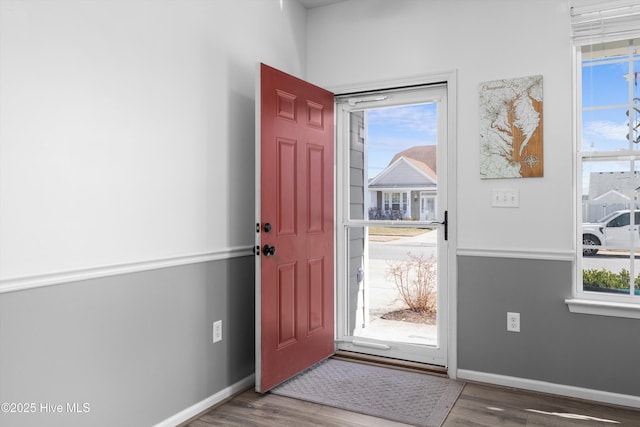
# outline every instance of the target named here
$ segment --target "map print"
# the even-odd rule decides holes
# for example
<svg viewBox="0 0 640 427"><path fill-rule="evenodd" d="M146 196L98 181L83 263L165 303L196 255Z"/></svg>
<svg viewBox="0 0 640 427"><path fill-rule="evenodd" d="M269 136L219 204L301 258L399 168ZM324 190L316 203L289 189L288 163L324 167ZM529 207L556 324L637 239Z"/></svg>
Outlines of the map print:
<svg viewBox="0 0 640 427"><path fill-rule="evenodd" d="M480 84L480 173L482 179L505 178L539 177L543 176L542 82L542 76L531 76L522 78L508 79L487 82Z"/></svg>

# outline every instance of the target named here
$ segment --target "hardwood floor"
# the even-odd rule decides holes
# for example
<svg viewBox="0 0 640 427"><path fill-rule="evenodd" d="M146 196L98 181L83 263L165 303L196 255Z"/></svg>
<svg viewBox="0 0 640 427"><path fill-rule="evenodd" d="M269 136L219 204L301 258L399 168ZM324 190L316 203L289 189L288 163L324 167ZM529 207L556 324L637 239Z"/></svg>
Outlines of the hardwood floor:
<svg viewBox="0 0 640 427"><path fill-rule="evenodd" d="M640 426L640 411L626 408L602 405L596 403L525 391L480 384L467 383L462 393L444 423L443 427L466 426L549 426L557 427L576 426Z"/></svg>
<svg viewBox="0 0 640 427"><path fill-rule="evenodd" d="M481 384L467 383L460 397L444 422L443 427L472 426L484 427L507 426L563 427L568 426L640 426L640 411L631 409L597 404L589 402ZM404 424L303 401L270 394L262 395L256 393L252 390L248 390L185 425L189 427L233 426L245 426L282 427L287 426L304 427L308 426L339 427L351 426L382 427L407 426Z"/></svg>
<svg viewBox="0 0 640 427"><path fill-rule="evenodd" d="M317 426L330 427L357 426L367 427L400 426L405 426L405 424L399 423L304 401L271 394L259 395L251 389L245 392L188 424L189 427L234 426L295 427Z"/></svg>

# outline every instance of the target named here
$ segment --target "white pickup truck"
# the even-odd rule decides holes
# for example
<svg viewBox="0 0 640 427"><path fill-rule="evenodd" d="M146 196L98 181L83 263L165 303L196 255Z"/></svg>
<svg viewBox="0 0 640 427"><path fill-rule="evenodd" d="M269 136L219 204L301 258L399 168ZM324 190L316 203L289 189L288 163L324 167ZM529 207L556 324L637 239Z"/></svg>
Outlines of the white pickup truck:
<svg viewBox="0 0 640 427"><path fill-rule="evenodd" d="M632 227L630 220L630 210L621 210L610 213L595 223L582 223L583 243L583 256L595 256L599 249L630 249L633 237L635 249L640 249L640 235L637 230L640 230L640 210L636 210L634 216L634 223ZM635 233L632 235L632 228Z"/></svg>

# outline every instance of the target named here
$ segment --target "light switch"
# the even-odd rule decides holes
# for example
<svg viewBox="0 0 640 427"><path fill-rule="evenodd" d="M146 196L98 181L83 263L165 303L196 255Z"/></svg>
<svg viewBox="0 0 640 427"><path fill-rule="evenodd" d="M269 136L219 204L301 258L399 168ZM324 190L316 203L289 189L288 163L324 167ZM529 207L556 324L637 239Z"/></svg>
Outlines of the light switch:
<svg viewBox="0 0 640 427"><path fill-rule="evenodd" d="M491 207L510 207L515 208L519 207L519 189L492 189L492 196Z"/></svg>

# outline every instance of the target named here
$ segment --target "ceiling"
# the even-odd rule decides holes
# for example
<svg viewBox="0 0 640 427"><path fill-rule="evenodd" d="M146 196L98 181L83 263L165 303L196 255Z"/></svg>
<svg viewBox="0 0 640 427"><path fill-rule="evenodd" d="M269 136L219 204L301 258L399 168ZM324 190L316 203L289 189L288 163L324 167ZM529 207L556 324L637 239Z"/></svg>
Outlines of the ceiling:
<svg viewBox="0 0 640 427"><path fill-rule="evenodd" d="M306 9L310 9L328 5L331 4L340 2L346 0L298 0L300 4L302 4Z"/></svg>

